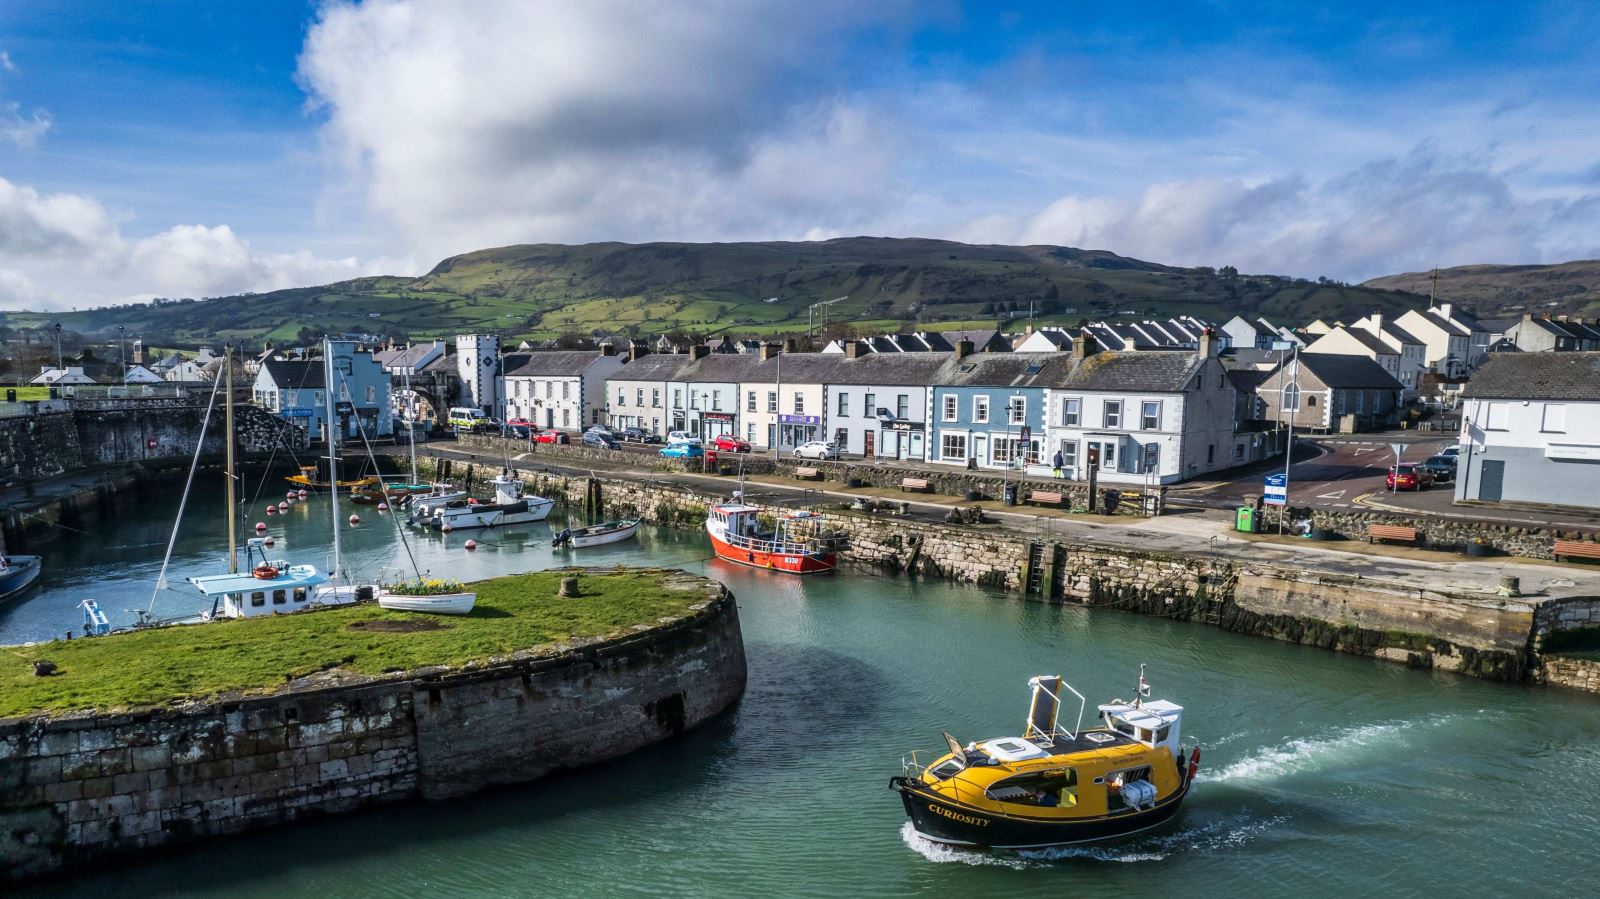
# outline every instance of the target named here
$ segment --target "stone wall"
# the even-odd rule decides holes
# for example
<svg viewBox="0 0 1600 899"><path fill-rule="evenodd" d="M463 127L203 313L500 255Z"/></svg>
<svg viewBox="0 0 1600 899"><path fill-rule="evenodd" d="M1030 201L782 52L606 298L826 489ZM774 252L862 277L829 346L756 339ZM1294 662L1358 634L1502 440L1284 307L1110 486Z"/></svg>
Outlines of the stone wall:
<svg viewBox="0 0 1600 899"><path fill-rule="evenodd" d="M1455 518L1414 517L1379 511L1320 509L1290 507L1284 515L1287 526L1309 519L1314 528L1349 540L1366 541L1368 525L1390 525L1416 528L1419 534L1418 545L1431 549L1454 552L1464 551L1467 544L1476 542L1499 554L1546 559L1553 558L1553 543L1558 539L1595 540L1600 538L1594 530L1570 527L1525 527ZM1260 516L1262 532L1278 530L1279 507L1263 506Z"/></svg>
<svg viewBox="0 0 1600 899"><path fill-rule="evenodd" d="M1540 671L1541 679L1547 684L1583 690L1593 693L1600 693L1600 661L1556 655L1542 657Z"/></svg>
<svg viewBox="0 0 1600 899"><path fill-rule="evenodd" d="M57 411L0 419L0 479L32 481L95 466L185 460L193 456L206 412L205 398L131 398L75 404L70 411ZM299 433L287 422L254 405L238 404L235 409L237 448L240 453L267 452ZM225 435L224 414L220 399L207 429L203 455L223 455Z"/></svg>
<svg viewBox="0 0 1600 899"><path fill-rule="evenodd" d="M46 716L0 721L0 881L36 876L118 855L399 800L449 797L613 758L693 727L734 704L745 688L746 666L735 600L715 583L683 574L676 588L706 590L707 599L694 614L623 639L566 647L558 654L518 654L476 668L423 670L368 678L320 676L266 696L236 697L123 714Z"/></svg>

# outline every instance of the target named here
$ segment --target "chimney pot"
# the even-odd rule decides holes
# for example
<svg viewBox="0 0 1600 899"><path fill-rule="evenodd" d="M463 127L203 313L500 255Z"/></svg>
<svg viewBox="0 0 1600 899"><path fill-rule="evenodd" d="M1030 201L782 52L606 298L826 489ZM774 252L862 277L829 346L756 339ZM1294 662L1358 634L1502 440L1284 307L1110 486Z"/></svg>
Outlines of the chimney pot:
<svg viewBox="0 0 1600 899"><path fill-rule="evenodd" d="M850 359L855 359L860 357L861 351L861 341L852 339L847 341L844 348L846 357Z"/></svg>
<svg viewBox="0 0 1600 899"><path fill-rule="evenodd" d="M958 360L963 359L970 355L974 352L974 342L967 338L962 338L956 343L955 355Z"/></svg>
<svg viewBox="0 0 1600 899"><path fill-rule="evenodd" d="M1073 337L1071 356L1075 363L1081 362L1098 349L1098 342L1085 328Z"/></svg>
<svg viewBox="0 0 1600 899"><path fill-rule="evenodd" d="M614 342L609 342L601 346L601 354L608 357L616 355L616 346Z"/></svg>
<svg viewBox="0 0 1600 899"><path fill-rule="evenodd" d="M782 345L783 352L788 352L792 353L798 351L798 343L796 338L785 338Z"/></svg>
<svg viewBox="0 0 1600 899"><path fill-rule="evenodd" d="M691 348L690 352L692 359L697 360L707 357L710 353L710 347L704 344L694 344Z"/></svg>
<svg viewBox="0 0 1600 899"><path fill-rule="evenodd" d="M780 350L780 345L775 343L767 342L763 342L761 346L759 358L764 361L770 360L776 356Z"/></svg>

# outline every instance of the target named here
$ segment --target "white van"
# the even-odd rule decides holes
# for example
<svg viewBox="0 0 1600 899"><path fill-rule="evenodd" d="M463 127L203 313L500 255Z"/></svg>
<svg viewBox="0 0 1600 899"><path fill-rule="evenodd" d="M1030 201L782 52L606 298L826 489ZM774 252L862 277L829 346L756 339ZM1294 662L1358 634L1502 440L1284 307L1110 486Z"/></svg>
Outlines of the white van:
<svg viewBox="0 0 1600 899"><path fill-rule="evenodd" d="M448 421L450 425L463 431L473 431L492 423L480 409L468 407L452 407L449 411Z"/></svg>

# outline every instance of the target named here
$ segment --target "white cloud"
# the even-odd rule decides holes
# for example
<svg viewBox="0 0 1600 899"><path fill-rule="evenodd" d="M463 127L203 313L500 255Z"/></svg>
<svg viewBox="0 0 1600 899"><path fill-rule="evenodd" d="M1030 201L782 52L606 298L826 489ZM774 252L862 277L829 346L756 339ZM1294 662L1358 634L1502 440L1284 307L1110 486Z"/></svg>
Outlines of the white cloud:
<svg viewBox="0 0 1600 899"><path fill-rule="evenodd" d="M51 115L45 110L35 109L25 114L19 102L0 100L0 138L23 148L33 148L44 134L50 130L53 124ZM7 53L0 50L0 73L13 74L17 72L17 68Z"/></svg>
<svg viewBox="0 0 1600 899"><path fill-rule="evenodd" d="M0 177L0 302L13 307L40 305L52 309L158 296L209 296L324 283L372 274L412 272L416 265L407 259L325 259L303 250L292 253L260 253L227 226L179 225L145 238L127 238L106 208L93 198L73 193L46 194Z"/></svg>
<svg viewBox="0 0 1600 899"><path fill-rule="evenodd" d="M821 223L833 229L870 221L876 205L894 204L892 153L898 140L886 117L831 91L834 37L883 12L871 5L832 0L807 4L745 0L676 4L637 0L600 0L578 4L489 0L468 5L382 0L329 6L309 33L300 63L301 78L329 116L327 132L341 159L365 180L369 205L420 254L431 255L514 242L799 236Z"/></svg>

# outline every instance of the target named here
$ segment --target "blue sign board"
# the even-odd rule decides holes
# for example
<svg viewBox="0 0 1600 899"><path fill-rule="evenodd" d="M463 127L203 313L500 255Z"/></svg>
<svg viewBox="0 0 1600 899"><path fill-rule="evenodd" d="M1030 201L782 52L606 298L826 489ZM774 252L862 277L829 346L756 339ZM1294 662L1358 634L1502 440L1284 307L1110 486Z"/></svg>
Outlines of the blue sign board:
<svg viewBox="0 0 1600 899"><path fill-rule="evenodd" d="M1264 480L1264 489L1263 500L1265 504L1280 505L1286 505L1287 499L1287 475L1282 473L1267 475Z"/></svg>
<svg viewBox="0 0 1600 899"><path fill-rule="evenodd" d="M313 411L308 408L287 408L282 410L280 414L286 418L309 418L313 417Z"/></svg>

